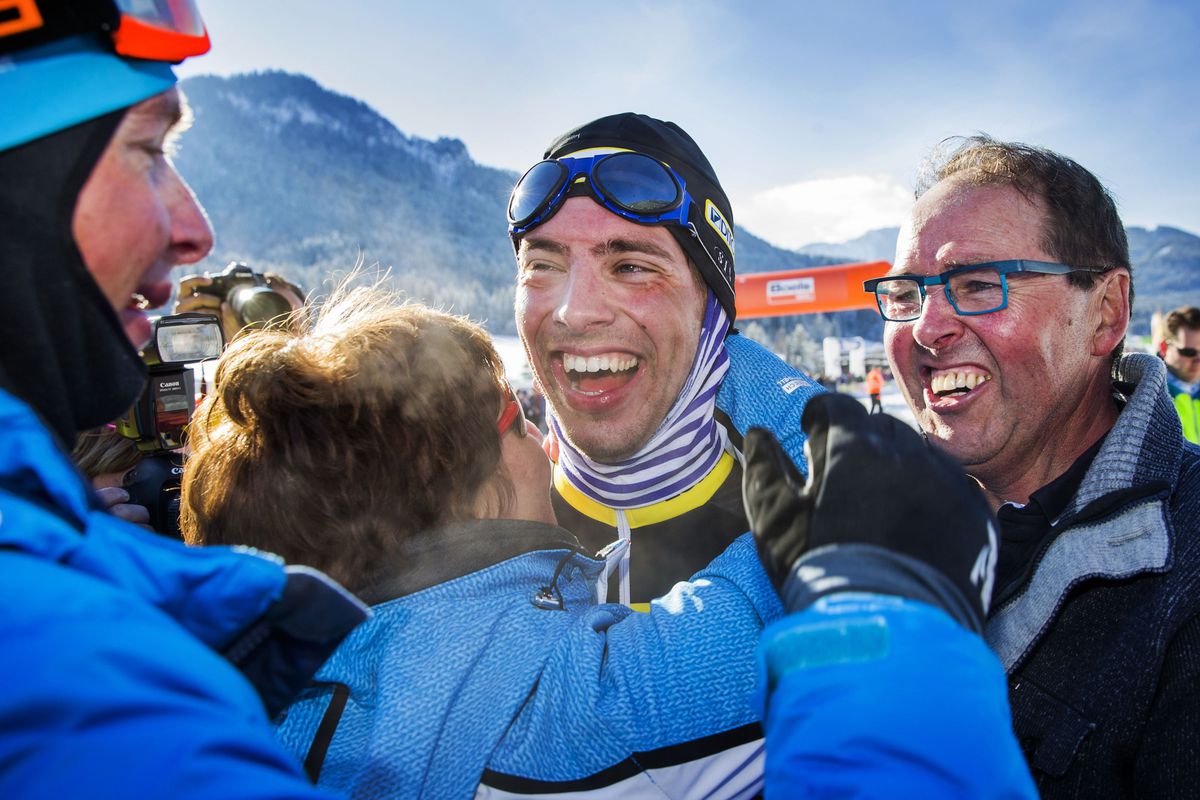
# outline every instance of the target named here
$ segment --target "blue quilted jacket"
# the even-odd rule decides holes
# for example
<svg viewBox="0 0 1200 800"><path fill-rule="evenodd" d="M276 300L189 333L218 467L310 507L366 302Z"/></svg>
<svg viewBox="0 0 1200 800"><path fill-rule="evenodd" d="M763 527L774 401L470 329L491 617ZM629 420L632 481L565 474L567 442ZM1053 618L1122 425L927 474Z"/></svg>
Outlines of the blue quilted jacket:
<svg viewBox="0 0 1200 800"><path fill-rule="evenodd" d="M273 740L257 692L217 652L280 595L286 577L275 561L223 548L193 550L125 523L99 510L87 486L28 407L0 391L0 613L0 686L0 798L311 798L328 796L307 785L298 764Z"/></svg>

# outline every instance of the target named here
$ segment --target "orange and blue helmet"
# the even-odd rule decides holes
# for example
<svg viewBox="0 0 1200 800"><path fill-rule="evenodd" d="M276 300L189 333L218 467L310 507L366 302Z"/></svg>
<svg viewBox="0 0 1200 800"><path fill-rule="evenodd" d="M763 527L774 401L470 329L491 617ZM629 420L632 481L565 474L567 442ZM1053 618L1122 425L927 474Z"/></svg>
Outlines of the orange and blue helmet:
<svg viewBox="0 0 1200 800"><path fill-rule="evenodd" d="M0 7L0 83L0 148L0 152L136 103L170 88L177 81L171 65L209 50L209 38L193 0L7 0Z"/></svg>

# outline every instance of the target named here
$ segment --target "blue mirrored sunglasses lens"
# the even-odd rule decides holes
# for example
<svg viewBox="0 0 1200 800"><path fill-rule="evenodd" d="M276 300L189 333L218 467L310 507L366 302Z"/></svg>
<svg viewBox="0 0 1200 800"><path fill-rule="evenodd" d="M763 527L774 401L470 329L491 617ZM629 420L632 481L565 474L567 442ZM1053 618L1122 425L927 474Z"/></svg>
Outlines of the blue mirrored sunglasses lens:
<svg viewBox="0 0 1200 800"><path fill-rule="evenodd" d="M619 153L608 157L599 162L594 169L593 180L600 193L625 210L635 214L652 214L664 212L676 206L682 197L678 183L661 163L645 155L634 153Z"/></svg>
<svg viewBox="0 0 1200 800"><path fill-rule="evenodd" d="M537 214L559 189L567 169L561 163L550 161L543 161L533 166L516 185L510 199L508 214L510 224L520 225L528 221Z"/></svg>

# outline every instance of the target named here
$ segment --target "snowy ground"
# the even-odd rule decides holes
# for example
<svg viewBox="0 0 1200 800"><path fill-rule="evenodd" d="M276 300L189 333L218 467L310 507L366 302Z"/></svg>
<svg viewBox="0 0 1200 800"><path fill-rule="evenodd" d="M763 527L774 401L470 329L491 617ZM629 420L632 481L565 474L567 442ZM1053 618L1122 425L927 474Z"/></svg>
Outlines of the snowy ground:
<svg viewBox="0 0 1200 800"><path fill-rule="evenodd" d="M889 381L885 386L881 394L881 401L885 412L902 420L915 429L917 428L916 422L913 415L895 383ZM869 410L871 405L869 396L862 388L855 391L843 391L854 396Z"/></svg>

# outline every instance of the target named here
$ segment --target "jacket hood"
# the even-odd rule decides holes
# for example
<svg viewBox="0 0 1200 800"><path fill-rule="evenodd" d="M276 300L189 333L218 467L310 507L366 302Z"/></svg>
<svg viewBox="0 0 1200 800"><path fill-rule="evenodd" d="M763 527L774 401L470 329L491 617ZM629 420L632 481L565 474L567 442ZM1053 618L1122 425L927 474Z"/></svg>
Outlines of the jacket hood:
<svg viewBox="0 0 1200 800"><path fill-rule="evenodd" d="M199 640L216 649L222 648L259 616L281 595L286 580L282 564L274 557L221 546L194 548L133 526L107 513L29 409L4 392L0 394L0 547L58 563L93 577L167 613Z"/></svg>

